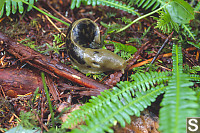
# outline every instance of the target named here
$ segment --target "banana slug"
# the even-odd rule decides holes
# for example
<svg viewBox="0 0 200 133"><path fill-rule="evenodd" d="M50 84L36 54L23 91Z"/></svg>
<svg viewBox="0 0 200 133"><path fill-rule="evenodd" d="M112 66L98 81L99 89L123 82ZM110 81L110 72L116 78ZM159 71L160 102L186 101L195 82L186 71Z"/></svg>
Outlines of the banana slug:
<svg viewBox="0 0 200 133"><path fill-rule="evenodd" d="M100 42L100 30L97 24L91 20L87 18L83 18L76 21L69 26L67 33L66 42L67 52L72 63L72 65L77 66L82 73L98 73L115 70L120 70L123 72L127 65L126 61L116 54L110 51L105 49L101 49L102 47L101 43Z"/></svg>

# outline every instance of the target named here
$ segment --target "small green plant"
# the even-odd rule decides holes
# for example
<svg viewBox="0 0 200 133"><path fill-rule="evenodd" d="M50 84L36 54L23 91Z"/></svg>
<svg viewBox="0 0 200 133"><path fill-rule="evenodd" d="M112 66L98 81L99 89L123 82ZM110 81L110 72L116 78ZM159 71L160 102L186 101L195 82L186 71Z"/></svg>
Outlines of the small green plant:
<svg viewBox="0 0 200 133"><path fill-rule="evenodd" d="M129 45L125 45L121 43L117 42L109 41L104 41L106 45L107 44L113 44L115 48L114 51L114 53L119 53L121 50L120 56L125 59L129 59L133 53L134 54L137 50L138 49L133 46Z"/></svg>
<svg viewBox="0 0 200 133"><path fill-rule="evenodd" d="M41 76L44 87L44 91L45 91L48 102L51 115L51 118L53 127L55 127L54 113L53 110L52 105L49 94L45 80L45 76L44 72L41 72Z"/></svg>
<svg viewBox="0 0 200 133"><path fill-rule="evenodd" d="M97 74L95 74L87 73L86 76L91 77L96 80L96 79L100 80L104 79L102 78L106 76L107 75L103 73Z"/></svg>
<svg viewBox="0 0 200 133"><path fill-rule="evenodd" d="M159 17L161 18L157 18L155 17L153 18L157 20L157 26L154 28L159 28L161 30L165 33L171 33L174 29L177 33L179 31L179 27L178 23L177 23L173 21L172 20L170 15L167 10L166 12L162 10L162 11L157 12L159 13Z"/></svg>
<svg viewBox="0 0 200 133"><path fill-rule="evenodd" d="M150 30L151 28L151 26L149 26L148 29L145 29L141 37L139 38L134 38L130 37L129 40L129 41L126 42L128 43L135 42L139 44L140 45L142 45L142 39L144 39L144 38Z"/></svg>
<svg viewBox="0 0 200 133"><path fill-rule="evenodd" d="M105 36L108 34L115 32L115 31L120 29L120 25L118 24L109 24L111 23L107 24L103 22L100 22L102 26L106 27L104 28L108 28L107 29L104 35Z"/></svg>
<svg viewBox="0 0 200 133"><path fill-rule="evenodd" d="M19 117L21 120L20 125L24 127L24 128L31 129L32 129L38 126L38 121L35 115L35 114L30 111L31 112L26 112L26 113L22 111L20 113L20 117Z"/></svg>
<svg viewBox="0 0 200 133"><path fill-rule="evenodd" d="M35 45L35 41L32 41L28 38L25 39L21 41L19 41L19 43L23 43L22 44L31 48L35 50L36 51L40 52L41 53L48 54L48 52L54 52L58 54L59 54L59 50L63 49L65 48L60 48L60 45L58 45L63 43L63 42L61 38L61 35L59 34L57 35L53 35L54 39L52 45L51 45L47 43L44 44L40 46ZM44 50L40 50L46 47L47 45L48 49Z"/></svg>
<svg viewBox="0 0 200 133"><path fill-rule="evenodd" d="M39 51L42 53L46 53L47 54L49 52L53 51L58 54L59 54L59 50L63 49L65 48L61 48L57 45L56 44L55 42L51 43L53 44L51 47L51 45L47 43L45 45L49 48L43 51Z"/></svg>

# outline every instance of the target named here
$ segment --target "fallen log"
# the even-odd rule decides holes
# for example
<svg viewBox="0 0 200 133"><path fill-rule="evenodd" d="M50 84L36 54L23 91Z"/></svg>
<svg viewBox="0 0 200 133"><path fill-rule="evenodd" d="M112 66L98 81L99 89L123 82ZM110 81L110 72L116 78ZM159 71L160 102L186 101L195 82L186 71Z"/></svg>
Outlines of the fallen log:
<svg viewBox="0 0 200 133"><path fill-rule="evenodd" d="M40 74L35 72L32 71L34 70L30 70L25 68L21 69L11 68L8 68L4 69L0 69L0 83L1 87L8 96L12 97L16 97L16 95L23 95L31 92L33 93L38 86L41 90L43 87L42 80ZM7 92L12 92L16 94L13 96L8 95Z"/></svg>

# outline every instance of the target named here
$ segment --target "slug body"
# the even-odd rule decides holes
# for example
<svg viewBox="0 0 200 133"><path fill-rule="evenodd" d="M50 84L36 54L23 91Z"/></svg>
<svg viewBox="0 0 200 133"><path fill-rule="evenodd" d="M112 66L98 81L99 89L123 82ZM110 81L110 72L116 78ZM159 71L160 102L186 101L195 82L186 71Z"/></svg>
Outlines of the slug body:
<svg viewBox="0 0 200 133"><path fill-rule="evenodd" d="M68 54L73 65L78 67L81 72L86 73L99 73L107 71L116 70L120 70L124 71L124 70L126 66L126 61L116 54L108 50L102 49L101 48L102 46L100 42L100 32L99 28L97 24L91 20L87 18L83 18L72 23L68 30L67 35L66 41L67 49Z"/></svg>

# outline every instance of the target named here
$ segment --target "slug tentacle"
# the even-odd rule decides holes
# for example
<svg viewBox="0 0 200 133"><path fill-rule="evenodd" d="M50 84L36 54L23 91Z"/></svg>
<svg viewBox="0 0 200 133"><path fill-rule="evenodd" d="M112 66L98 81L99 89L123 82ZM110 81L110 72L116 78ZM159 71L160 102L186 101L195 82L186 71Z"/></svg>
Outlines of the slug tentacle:
<svg viewBox="0 0 200 133"><path fill-rule="evenodd" d="M116 70L120 70L124 71L124 70L126 66L126 61L116 54L108 50L102 49L100 48L102 47L100 39L100 32L99 28L96 23L91 20L87 18L83 18L72 23L68 30L66 39L67 51L73 65L78 67L81 72L86 73L99 73L107 71Z"/></svg>

